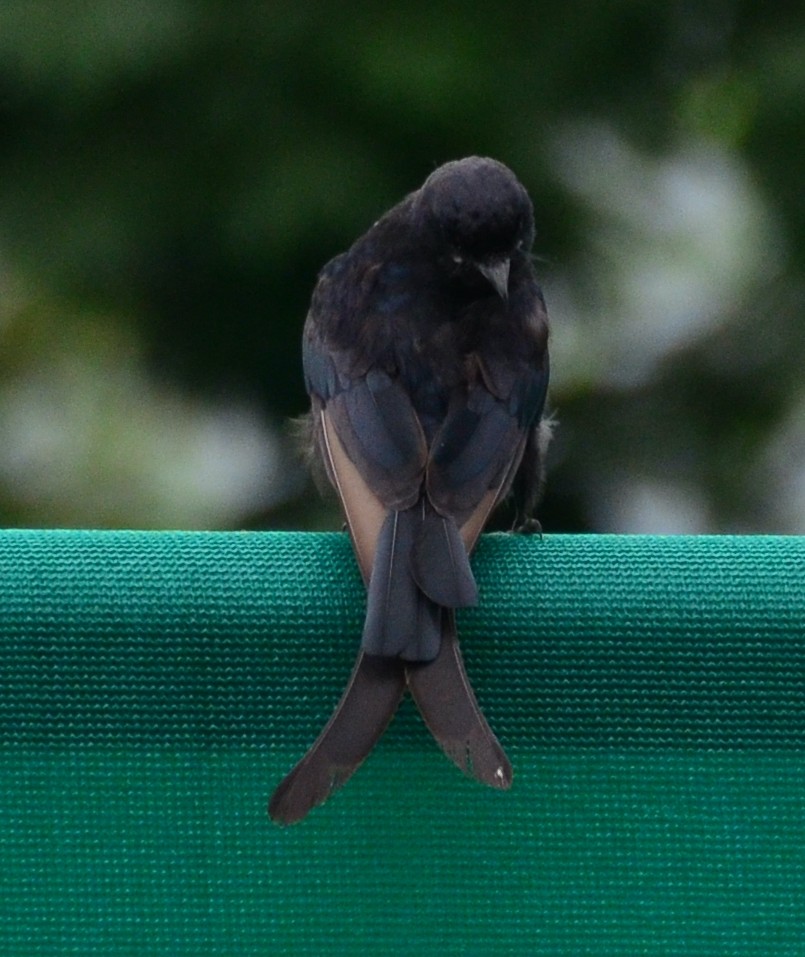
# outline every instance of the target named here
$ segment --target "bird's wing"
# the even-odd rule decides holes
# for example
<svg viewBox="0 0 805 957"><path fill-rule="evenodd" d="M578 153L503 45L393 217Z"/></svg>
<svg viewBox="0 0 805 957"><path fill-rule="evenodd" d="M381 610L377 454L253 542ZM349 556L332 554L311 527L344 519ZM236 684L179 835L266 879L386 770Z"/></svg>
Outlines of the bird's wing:
<svg viewBox="0 0 805 957"><path fill-rule="evenodd" d="M427 465L426 488L429 500L439 512L455 517L467 548L472 549L491 511L510 488L531 435L538 426L544 405L548 379L547 352L534 363L510 363L487 357L473 356L478 371L467 394L455 396L444 422L433 440Z"/></svg>
<svg viewBox="0 0 805 957"><path fill-rule="evenodd" d="M389 510L401 511L414 505L420 496L427 457L427 445L421 425L409 398L401 384L382 370L359 368L347 353L326 347L315 334L305 334L303 354L306 382L312 401L314 434L329 477L340 498L365 583L369 584L378 536Z"/></svg>
<svg viewBox="0 0 805 957"><path fill-rule="evenodd" d="M307 345L306 368L319 374L317 380L308 372L320 450L332 483L338 491L368 595L362 647L371 654L402 657L415 660L434 658L439 650L441 631L438 603L458 606L475 602L476 589L466 552L455 525L436 513L421 498L428 449L422 427L404 387L385 372L375 369L338 375L339 363L344 367L347 360L334 351L325 352L313 343ZM415 548L427 556L436 574L418 577L411 557Z"/></svg>

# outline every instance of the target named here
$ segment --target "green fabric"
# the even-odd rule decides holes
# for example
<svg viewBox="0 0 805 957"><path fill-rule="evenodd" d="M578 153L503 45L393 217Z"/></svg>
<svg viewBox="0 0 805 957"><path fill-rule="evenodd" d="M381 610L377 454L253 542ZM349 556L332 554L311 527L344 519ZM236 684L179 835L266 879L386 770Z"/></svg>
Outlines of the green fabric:
<svg viewBox="0 0 805 957"><path fill-rule="evenodd" d="M408 700L371 758L342 791L298 826L282 829L270 823L265 810L268 794L319 731L348 677L360 630L364 595L344 534L66 532L8 531L0 540L0 955L248 955L281 954L475 955L802 954L805 928L805 538L485 536L474 559L482 603L458 619L462 644L478 698L516 767L512 791L494 793L465 778L441 756Z"/></svg>

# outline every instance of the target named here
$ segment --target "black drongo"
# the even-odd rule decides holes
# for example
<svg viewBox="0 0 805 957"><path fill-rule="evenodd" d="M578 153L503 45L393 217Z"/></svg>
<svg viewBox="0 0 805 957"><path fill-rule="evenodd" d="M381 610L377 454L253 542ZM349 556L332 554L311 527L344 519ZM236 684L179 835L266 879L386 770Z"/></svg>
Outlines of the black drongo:
<svg viewBox="0 0 805 957"><path fill-rule="evenodd" d="M360 651L351 679L327 726L302 760L277 788L269 807L272 818L285 824L298 820L348 779L385 730L407 686L436 741L461 769L495 788L511 785L511 765L479 709L467 677L457 643L454 609L475 604L478 592L468 558L493 508L512 490L520 519L528 524L539 490L550 427L542 417L548 380L547 315L530 256L534 236L533 209L525 189L507 167L492 159L472 157L439 166L421 187L388 212L346 252L328 262L319 275L303 334L304 373L312 407L308 423L309 442L339 497L367 591L367 609Z"/></svg>

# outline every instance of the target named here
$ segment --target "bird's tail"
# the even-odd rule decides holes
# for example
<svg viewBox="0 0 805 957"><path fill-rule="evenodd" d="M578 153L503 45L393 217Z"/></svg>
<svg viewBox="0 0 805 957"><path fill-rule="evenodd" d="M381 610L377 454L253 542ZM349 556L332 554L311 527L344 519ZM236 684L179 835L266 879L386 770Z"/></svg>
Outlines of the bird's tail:
<svg viewBox="0 0 805 957"><path fill-rule="evenodd" d="M355 772L382 735L394 715L407 683L426 725L446 755L465 773L494 788L507 789L513 780L511 764L480 709L465 671L456 636L453 612L444 611L442 640L438 655L432 661L405 664L399 659L378 658L361 652L348 685L325 728L306 754L277 787L269 802L269 815L277 823L290 824L303 819L310 810L321 804Z"/></svg>
<svg viewBox="0 0 805 957"><path fill-rule="evenodd" d="M476 603L477 591L464 545L455 523L421 504L410 509L389 513L379 534L367 598L367 613L362 648L348 684L327 725L306 754L278 786L269 803L269 814L278 823L295 823L347 781L379 740L394 714L407 684L426 724L441 748L464 772L495 788L509 788L512 778L511 765L480 710L465 671L456 636L454 608Z"/></svg>
<svg viewBox="0 0 805 957"><path fill-rule="evenodd" d="M379 532L367 595L367 607L362 646L368 654L419 662L432 661L439 654L442 630L442 620L445 610L473 605L477 602L477 588L464 544L454 520L437 513L424 499L406 510L389 512Z"/></svg>
<svg viewBox="0 0 805 957"><path fill-rule="evenodd" d="M345 783L368 755L387 727L397 708L405 688L404 664L398 659L383 659L370 657L361 652L347 686L328 723L306 754L278 786L271 798L268 810L272 819L279 823L290 824L302 819L313 808L323 803L331 793Z"/></svg>
<svg viewBox="0 0 805 957"><path fill-rule="evenodd" d="M444 611L441 646L437 658L425 663L411 663L406 665L407 683L416 704L429 730L447 756L465 773L492 787L503 789L509 788L512 782L512 766L479 707L465 670L457 639L453 611Z"/></svg>

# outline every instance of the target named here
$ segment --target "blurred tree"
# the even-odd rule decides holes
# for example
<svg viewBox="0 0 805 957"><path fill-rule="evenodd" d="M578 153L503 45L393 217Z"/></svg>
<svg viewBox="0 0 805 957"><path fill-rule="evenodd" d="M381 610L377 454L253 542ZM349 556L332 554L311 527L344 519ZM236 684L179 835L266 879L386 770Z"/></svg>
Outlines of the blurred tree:
<svg viewBox="0 0 805 957"><path fill-rule="evenodd" d="M0 512L7 524L247 526L330 523L290 459L280 422L304 409L298 338L317 269L444 160L472 153L493 154L513 167L533 194L539 227L537 250L554 328L554 404L560 424L542 519L547 529L805 531L805 344L802 333L805 215L799 171L805 134L805 10L730 0L478 4L442 8L419 1L385 11L364 2L345 7L323 0L229 5L208 0L100 0L71 6L4 0L0 16Z"/></svg>

